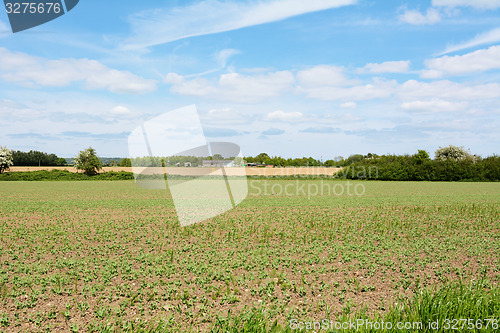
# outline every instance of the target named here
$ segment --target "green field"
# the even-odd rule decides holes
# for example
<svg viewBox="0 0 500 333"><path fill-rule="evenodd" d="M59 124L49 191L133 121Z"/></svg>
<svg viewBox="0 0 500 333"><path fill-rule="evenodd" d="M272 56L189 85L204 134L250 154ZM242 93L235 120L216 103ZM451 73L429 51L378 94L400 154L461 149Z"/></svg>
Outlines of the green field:
<svg viewBox="0 0 500 333"><path fill-rule="evenodd" d="M184 228L179 227L172 201L167 191L139 189L133 181L41 182L0 182L0 331L157 331L242 331L245 324L250 330L270 330L274 322L286 330L291 319L299 321L367 317L397 318L398 304L428 291L444 290L459 283L478 297L480 305L474 304L485 317L475 319L500 318L498 287L500 280L500 183L354 182L348 184L364 189L363 195L309 194L293 190L302 184L307 189L346 186L347 182L327 180L251 180L251 193L238 207L215 218ZM288 184L293 196L279 192Z"/></svg>

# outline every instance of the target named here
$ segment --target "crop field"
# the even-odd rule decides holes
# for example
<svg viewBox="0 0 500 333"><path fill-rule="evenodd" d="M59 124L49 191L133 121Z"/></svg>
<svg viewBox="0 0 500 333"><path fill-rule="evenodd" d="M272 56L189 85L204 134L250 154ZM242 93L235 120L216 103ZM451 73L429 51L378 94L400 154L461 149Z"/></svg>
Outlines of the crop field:
<svg viewBox="0 0 500 333"><path fill-rule="evenodd" d="M255 180L250 180L249 196L235 209L201 223L180 228L169 191L139 189L133 181L37 182L0 182L0 331L95 332L131 331L223 331L222 327L236 321L251 321L257 313L263 321L286 328L291 319L314 320L345 318L362 314L372 317L383 315L423 290L434 290L459 280L466 285L480 281L485 288L498 286L500 279L500 183L354 182L334 180ZM357 193L310 193L311 184L315 189L336 186L357 186ZM277 191L288 185L289 192Z"/></svg>

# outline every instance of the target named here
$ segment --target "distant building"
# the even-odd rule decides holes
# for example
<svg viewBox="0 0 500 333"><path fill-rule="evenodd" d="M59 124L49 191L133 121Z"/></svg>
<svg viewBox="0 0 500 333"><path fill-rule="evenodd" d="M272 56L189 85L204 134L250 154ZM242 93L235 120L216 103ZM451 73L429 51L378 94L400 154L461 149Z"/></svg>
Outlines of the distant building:
<svg viewBox="0 0 500 333"><path fill-rule="evenodd" d="M202 166L205 167L234 167L235 165L234 161L232 160L203 160L202 162Z"/></svg>

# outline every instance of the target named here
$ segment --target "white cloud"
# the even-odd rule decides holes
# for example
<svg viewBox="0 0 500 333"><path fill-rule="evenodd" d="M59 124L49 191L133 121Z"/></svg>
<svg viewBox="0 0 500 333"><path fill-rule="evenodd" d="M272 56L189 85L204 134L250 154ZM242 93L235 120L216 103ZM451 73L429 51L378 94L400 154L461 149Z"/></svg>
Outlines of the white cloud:
<svg viewBox="0 0 500 333"><path fill-rule="evenodd" d="M405 12L399 16L399 20L403 22L415 25L434 24L440 21L441 19L439 11L434 8L428 8L425 15L421 13L417 10L405 10Z"/></svg>
<svg viewBox="0 0 500 333"><path fill-rule="evenodd" d="M172 84L171 91L183 95L200 96L238 102L254 102L277 96L291 88L294 82L294 78L292 73L288 71L278 71L258 75L248 76L237 73L232 73L222 74L216 83L200 77L189 80L182 76L174 73L170 73L166 76L165 82Z"/></svg>
<svg viewBox="0 0 500 333"><path fill-rule="evenodd" d="M0 76L3 80L27 86L47 86L60 87L67 86L75 82L85 82L85 89L106 89L115 93L125 93L138 94L150 92L156 90L156 81L142 78L127 71L121 71L110 68L94 60L67 58L56 60L51 60L43 58L35 57L19 52L12 52L4 48L0 47L0 69L2 72Z"/></svg>
<svg viewBox="0 0 500 333"><path fill-rule="evenodd" d="M500 0L432 0L432 5L437 7L441 6L448 7L471 7L479 9L493 9L500 8Z"/></svg>
<svg viewBox="0 0 500 333"><path fill-rule="evenodd" d="M465 109L469 104L465 102L452 102L436 98L428 100L417 100L408 102L404 102L400 105L403 109L413 111L436 112L450 112L457 111Z"/></svg>
<svg viewBox="0 0 500 333"><path fill-rule="evenodd" d="M500 46L492 46L487 49L482 49L463 55L449 56L445 56L438 58L425 60L426 70L421 71L421 76L425 78L438 78L447 75L459 75L485 71L493 69L500 69Z"/></svg>
<svg viewBox="0 0 500 333"><path fill-rule="evenodd" d="M429 98L432 99L434 98L446 100L461 101L475 100L482 101L486 99L500 98L500 84L496 83L480 84L468 84L453 82L448 80L444 80L429 82L421 82L414 80L409 80L400 85L397 89L396 93L399 98L404 101L410 101Z"/></svg>
<svg viewBox="0 0 500 333"><path fill-rule="evenodd" d="M319 65L312 68L305 70L299 71L297 74L297 80L301 86L310 87L335 86L342 86L354 84L358 82L347 77L345 73L345 69L344 67L325 65Z"/></svg>
<svg viewBox="0 0 500 333"><path fill-rule="evenodd" d="M387 73L405 73L409 71L410 61L388 61L381 63L370 63L363 67L358 70L360 73L369 72L374 74Z"/></svg>
<svg viewBox="0 0 500 333"><path fill-rule="evenodd" d="M285 112L281 110L277 110L269 113L268 114L266 118L267 120L276 121L285 121L283 122L295 121L299 120L303 118L303 114L300 112Z"/></svg>
<svg viewBox="0 0 500 333"><path fill-rule="evenodd" d="M347 102L340 104L340 107L343 108L353 109L357 107L357 103L353 102Z"/></svg>
<svg viewBox="0 0 500 333"><path fill-rule="evenodd" d="M449 45L446 49L441 55L469 48L475 47L481 45L491 44L495 43L500 42L500 28L496 28L486 32L479 34L472 39L468 41L459 44L453 45Z"/></svg>
<svg viewBox="0 0 500 333"><path fill-rule="evenodd" d="M120 116L130 116L132 113L128 108L124 106L119 105L111 109L110 113L113 115Z"/></svg>
<svg viewBox="0 0 500 333"><path fill-rule="evenodd" d="M200 96L204 96L211 95L215 94L216 89L209 80L199 77L192 79L186 79L185 77L175 73L170 73L165 77L164 82L172 85L171 90L173 92L181 95Z"/></svg>
<svg viewBox="0 0 500 333"><path fill-rule="evenodd" d="M299 93L303 93L308 97L316 99L328 101L335 100L342 100L353 101L366 100L380 98L386 98L391 96L397 84L394 80L389 81L385 80L375 79L370 83L357 85L349 87L328 86L306 87L300 86L296 89Z"/></svg>
<svg viewBox="0 0 500 333"><path fill-rule="evenodd" d="M395 81L387 81L376 79L371 83L364 84L360 81L349 77L345 74L345 69L342 67L323 65L319 65L310 69L297 72L297 77L298 85L296 89L297 93L302 93L311 98L328 101L333 100L345 100L350 101L363 100L386 97L391 95Z"/></svg>
<svg viewBox="0 0 500 333"><path fill-rule="evenodd" d="M229 31L261 24L273 22L308 13L354 4L357 0L284 0L241 2L233 2L213 0L207 0L183 7L143 11L128 18L133 32L132 36L125 41L124 48L128 49L149 47L185 38Z"/></svg>

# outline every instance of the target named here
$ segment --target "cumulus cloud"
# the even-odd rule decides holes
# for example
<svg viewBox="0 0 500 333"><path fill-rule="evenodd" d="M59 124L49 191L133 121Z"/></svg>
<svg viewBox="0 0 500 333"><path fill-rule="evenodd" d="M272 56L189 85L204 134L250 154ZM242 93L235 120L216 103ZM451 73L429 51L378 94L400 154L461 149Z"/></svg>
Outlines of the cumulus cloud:
<svg viewBox="0 0 500 333"><path fill-rule="evenodd" d="M357 107L357 103L353 102L344 102L346 103L341 103L340 106L342 108L353 109Z"/></svg>
<svg viewBox="0 0 500 333"><path fill-rule="evenodd" d="M453 102L436 98L428 100L418 100L406 102L402 103L401 106L403 109L411 111L436 112L448 112L457 111L465 109L469 104L465 102Z"/></svg>
<svg viewBox="0 0 500 333"><path fill-rule="evenodd" d="M300 86L296 89L299 93L303 93L308 97L325 101L340 100L352 101L367 100L379 98L386 98L391 96L397 84L397 82L393 80L389 80L373 79L372 83L360 84L348 87L331 86L325 85L326 86L308 87Z"/></svg>
<svg viewBox="0 0 500 333"><path fill-rule="evenodd" d="M181 7L149 10L132 15L128 18L132 31L132 36L125 41L123 47L127 49L148 47L186 38L229 31L261 24L273 22L308 13L354 4L357 0L288 0L254 1L239 2L231 1L207 0Z"/></svg>
<svg viewBox="0 0 500 333"><path fill-rule="evenodd" d="M2 72L0 76L3 80L26 86L45 86L60 87L67 86L76 82L83 82L86 89L106 89L114 93L127 94L140 94L150 92L156 90L156 81L143 78L126 71L121 71L110 68L94 60L68 58L56 60L52 60L31 56L27 54L19 52L12 52L5 48L0 47L0 69Z"/></svg>
<svg viewBox="0 0 500 333"><path fill-rule="evenodd" d="M500 84L496 83L480 84L475 84L459 83L446 80L442 80L430 82L422 82L414 80L409 80L400 85L395 93L401 100L406 101L434 98L446 100L461 101L481 100L499 98L500 96Z"/></svg>
<svg viewBox="0 0 500 333"><path fill-rule="evenodd" d="M388 97L391 93L392 89L391 87L395 82L386 81L378 79L374 79L372 83L363 84L360 80L354 79L348 76L344 67L325 65L319 65L309 69L297 72L297 81L296 92L304 94L310 98L329 101L332 100L346 100L351 101L372 99L375 98Z"/></svg>
<svg viewBox="0 0 500 333"><path fill-rule="evenodd" d="M277 110L269 113L268 114L266 118L267 120L276 121L282 121L284 122L295 121L299 120L303 118L303 114L300 112L285 112L281 110Z"/></svg>
<svg viewBox="0 0 500 333"><path fill-rule="evenodd" d="M421 71L421 76L425 78L439 78L446 75L460 75L467 74L495 69L500 69L500 46L492 46L487 49L482 49L463 55L449 56L445 56L438 58L425 60L426 70Z"/></svg>
<svg viewBox="0 0 500 333"><path fill-rule="evenodd" d="M132 113L128 108L124 106L119 105L111 109L110 113L113 115L120 116L130 116Z"/></svg>
<svg viewBox="0 0 500 333"><path fill-rule="evenodd" d="M449 45L446 49L441 55L462 50L465 49L475 47L481 45L485 45L500 42L500 28L496 28L486 32L479 34L472 39L468 41L459 44L453 45Z"/></svg>
<svg viewBox="0 0 500 333"><path fill-rule="evenodd" d="M400 21L414 25L419 25L434 24L440 21L441 19L439 11L434 8L428 8L426 14L423 14L417 10L405 10L405 12L398 17Z"/></svg>
<svg viewBox="0 0 500 333"><path fill-rule="evenodd" d="M354 84L359 82L350 78L346 75L346 71L344 67L327 65L319 65L312 68L306 70L302 70L297 73L297 80L301 86L310 87L333 86L341 86Z"/></svg>
<svg viewBox="0 0 500 333"><path fill-rule="evenodd" d="M409 71L410 61L386 61L388 62L376 63L370 63L363 67L358 70L361 73L369 72L374 74L389 73L405 73Z"/></svg>
<svg viewBox="0 0 500 333"><path fill-rule="evenodd" d="M441 6L448 7L471 7L479 9L493 9L500 8L500 1L496 0L432 0L432 5L437 7Z"/></svg>
<svg viewBox="0 0 500 333"><path fill-rule="evenodd" d="M254 102L277 96L291 88L295 80L293 74L288 71L279 71L262 74L254 75L244 75L237 73L233 73L221 74L216 83L201 77L189 79L174 73L170 73L165 77L165 82L171 84L171 91L182 95L195 96L200 96L238 102Z"/></svg>

